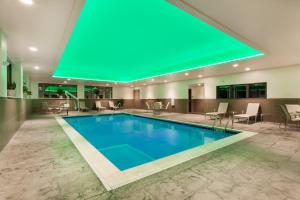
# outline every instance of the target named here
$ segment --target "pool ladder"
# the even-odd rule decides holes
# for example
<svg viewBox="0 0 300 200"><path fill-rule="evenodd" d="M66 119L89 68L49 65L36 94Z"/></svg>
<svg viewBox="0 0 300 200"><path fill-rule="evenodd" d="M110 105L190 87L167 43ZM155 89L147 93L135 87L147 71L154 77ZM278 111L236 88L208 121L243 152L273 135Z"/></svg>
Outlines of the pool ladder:
<svg viewBox="0 0 300 200"><path fill-rule="evenodd" d="M216 131L215 125L216 127L216 123L219 119L220 125L221 123L222 118L218 117L217 116L214 120L212 127L214 131L215 129ZM233 118L231 117L230 116L227 122L224 127L224 131L226 131L228 127L230 122L233 122Z"/></svg>
<svg viewBox="0 0 300 200"><path fill-rule="evenodd" d="M221 118L218 116L216 116L213 123L212 128L214 130L215 130L215 126L217 121L219 120L221 125Z"/></svg>

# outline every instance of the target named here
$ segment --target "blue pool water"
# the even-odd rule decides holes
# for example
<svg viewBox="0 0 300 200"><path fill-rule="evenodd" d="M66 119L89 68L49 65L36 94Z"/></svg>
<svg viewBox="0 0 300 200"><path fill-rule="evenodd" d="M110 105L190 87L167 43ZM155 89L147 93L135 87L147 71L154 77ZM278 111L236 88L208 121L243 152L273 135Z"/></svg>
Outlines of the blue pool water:
<svg viewBox="0 0 300 200"><path fill-rule="evenodd" d="M64 119L88 141L116 166L121 170L124 170L174 154L182 151L228 137L232 136L233 132L215 131L207 128L172 122L126 114L115 114L111 115L86 116L82 117L65 117Z"/></svg>

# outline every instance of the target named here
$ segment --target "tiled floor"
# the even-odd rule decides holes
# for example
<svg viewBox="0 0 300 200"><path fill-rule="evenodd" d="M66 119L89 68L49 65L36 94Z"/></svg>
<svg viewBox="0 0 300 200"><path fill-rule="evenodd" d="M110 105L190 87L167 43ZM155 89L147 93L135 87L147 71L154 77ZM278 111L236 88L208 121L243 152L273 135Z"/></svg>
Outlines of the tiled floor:
<svg viewBox="0 0 300 200"><path fill-rule="evenodd" d="M16 135L0 154L0 199L28 199L32 200L39 199L170 199L174 200L181 199L228 199L232 200L239 199L269 199L273 200L282 199L300 199L300 130L294 128L285 130L279 129L277 124L267 123L258 123L251 125L235 124L235 128L259 132L256 136L177 166L115 190L107 192L53 117L54 116L36 116L26 121ZM205 120L203 116L188 114L167 113L160 116L172 119L199 123L212 124L212 120Z"/></svg>

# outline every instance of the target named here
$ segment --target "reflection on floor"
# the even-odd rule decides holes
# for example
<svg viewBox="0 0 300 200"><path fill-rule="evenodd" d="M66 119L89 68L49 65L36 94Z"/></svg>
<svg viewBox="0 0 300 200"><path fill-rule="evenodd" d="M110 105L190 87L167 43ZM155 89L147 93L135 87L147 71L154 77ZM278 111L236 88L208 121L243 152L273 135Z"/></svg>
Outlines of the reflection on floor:
<svg viewBox="0 0 300 200"><path fill-rule="evenodd" d="M278 124L268 123L258 123L250 125L242 124L235 124L235 128L261 133L256 136L177 166L146 178L113 191L107 192L84 160L60 127L52 115L39 115L27 120L15 136L0 154L0 199L114 199L223 199L252 199L300 199L300 130L293 128L285 130L278 128ZM200 115L171 113L164 113L158 116L173 119L198 123L212 124L212 120L207 120ZM146 115L153 115L140 110L126 110ZM91 113L83 113L71 112L72 115Z"/></svg>

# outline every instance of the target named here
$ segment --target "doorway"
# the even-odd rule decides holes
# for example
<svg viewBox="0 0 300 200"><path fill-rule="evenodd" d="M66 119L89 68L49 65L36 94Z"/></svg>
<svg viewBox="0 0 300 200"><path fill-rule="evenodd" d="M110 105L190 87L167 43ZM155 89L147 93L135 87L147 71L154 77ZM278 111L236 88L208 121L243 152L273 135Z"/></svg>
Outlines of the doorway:
<svg viewBox="0 0 300 200"><path fill-rule="evenodd" d="M192 111L192 90L190 87L188 90L188 113L191 113Z"/></svg>

